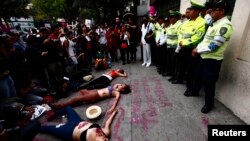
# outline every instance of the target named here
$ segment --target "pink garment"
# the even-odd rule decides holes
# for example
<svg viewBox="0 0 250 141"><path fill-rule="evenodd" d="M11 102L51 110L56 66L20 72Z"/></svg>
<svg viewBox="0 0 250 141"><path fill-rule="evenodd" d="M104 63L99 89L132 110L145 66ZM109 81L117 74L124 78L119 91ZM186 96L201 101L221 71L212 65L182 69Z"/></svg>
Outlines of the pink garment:
<svg viewBox="0 0 250 141"><path fill-rule="evenodd" d="M155 7L152 5L151 4L149 11L149 16L155 16L156 12Z"/></svg>

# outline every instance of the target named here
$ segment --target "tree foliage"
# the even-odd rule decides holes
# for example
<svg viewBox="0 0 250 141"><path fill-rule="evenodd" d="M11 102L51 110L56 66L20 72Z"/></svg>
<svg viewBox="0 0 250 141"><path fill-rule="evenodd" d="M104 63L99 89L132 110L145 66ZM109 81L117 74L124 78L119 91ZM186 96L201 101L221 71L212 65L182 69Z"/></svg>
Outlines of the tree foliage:
<svg viewBox="0 0 250 141"><path fill-rule="evenodd" d="M123 10L127 4L129 0L32 0L34 10L36 11L35 14L35 19L45 19L52 20L58 18L58 17L67 19L65 20L67 21L71 21L77 18L82 19L93 17L95 20L99 21L103 19L105 20L113 18L117 16L117 13L118 9L122 15Z"/></svg>
<svg viewBox="0 0 250 141"><path fill-rule="evenodd" d="M52 20L62 16L62 15L64 12L65 4L64 0L32 0L33 7L36 12L34 16L35 18L39 20L40 19L45 19Z"/></svg>
<svg viewBox="0 0 250 141"><path fill-rule="evenodd" d="M80 11L79 16L83 18L93 17L98 21L103 20L114 19L114 17L118 16L117 13L118 11L122 14L125 8L129 1L130 0L74 0L73 6L75 7L79 7Z"/></svg>
<svg viewBox="0 0 250 141"><path fill-rule="evenodd" d="M37 20L47 20L53 22L58 18L64 18L68 23L76 19L94 18L98 22L102 20L110 21L110 19L115 19L119 10L120 15L123 15L123 11L130 0L0 0L0 18L2 18L6 21L12 17L27 17L31 15ZM31 9L26 8L29 3L32 3L33 5Z"/></svg>
<svg viewBox="0 0 250 141"><path fill-rule="evenodd" d="M30 1L31 0L0 0L0 17L5 19L9 19L11 17L27 17L29 15L29 11L26 7Z"/></svg>

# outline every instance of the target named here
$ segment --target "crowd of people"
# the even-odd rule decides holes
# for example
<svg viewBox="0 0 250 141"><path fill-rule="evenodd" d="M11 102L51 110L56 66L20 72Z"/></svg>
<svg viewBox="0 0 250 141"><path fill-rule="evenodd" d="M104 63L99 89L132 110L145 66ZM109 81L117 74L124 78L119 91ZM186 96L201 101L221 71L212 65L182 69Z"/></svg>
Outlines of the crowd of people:
<svg viewBox="0 0 250 141"><path fill-rule="evenodd" d="M135 53L130 50L134 44L134 52L136 44L134 40L129 40L130 37L134 37L135 35L129 35L128 28L129 25L133 26L130 19L126 25L121 23L117 17L115 24L109 26L103 23L90 29L85 25L78 25L74 31L67 28L63 28L57 25L51 27L51 29L44 27L39 28L39 32L34 31L29 33L23 33L13 29L7 32L1 33L0 41L0 88L1 92L0 96L1 100L1 118L3 121L1 129L2 134L2 128L19 129L19 122L25 119L25 124L35 112L34 105L50 104L46 107L58 109L57 103L52 103L68 96L73 92L79 91L79 96L70 100L71 104L65 104L69 106L81 102L90 102L97 101L103 98L115 96L117 98L111 111L115 111L115 106L117 105L121 92L130 93L130 87L125 84L117 84L113 86L109 86L112 80L117 77L127 77L126 73L122 69L112 70L87 84L93 77L91 73L94 69L98 70L111 68L111 63L120 59L125 62L125 55L127 56L126 63L135 61ZM121 48L122 40L126 40L127 48ZM24 137L30 136L34 137L26 130ZM16 120L15 124L7 125L10 123L14 123ZM16 136L8 136L11 137L20 137ZM75 100L79 98L83 100ZM22 115L22 119L18 118ZM25 114L20 115L20 112ZM10 115L14 118L9 118ZM87 90L80 90L82 89L89 89ZM25 110L26 108L32 110ZM40 124L36 122L35 125ZM27 130L29 130L30 123ZM135 29L131 29L133 32ZM126 90L123 90L124 86ZM90 89L96 89L91 91Z"/></svg>
<svg viewBox="0 0 250 141"><path fill-rule="evenodd" d="M39 31L26 34L20 33L13 30L5 33L1 33L0 40L0 111L0 140L11 140L10 138L16 138L16 140L31 140L39 132L52 134L66 140L95 140L99 138L106 140L110 133L110 125L117 112L116 108L121 94L126 94L132 92L128 84L116 84L110 85L113 79L117 77L127 77L126 73L123 69L111 70L107 73L91 81L92 76L91 73L93 69L107 69L112 67L112 62L117 62L121 60L123 65L136 62L138 57L136 56L138 46L141 46L142 52L141 58L145 67L156 66L158 73L164 77L169 76L168 80L173 84L180 84L185 83L187 88L183 95L188 97L193 96L198 96L201 88L204 87L205 95L205 103L201 110L202 113L208 113L213 109L215 92L215 86L218 79L224 51L232 34L232 26L230 21L227 17L228 7L228 3L222 1L214 3L199 4L191 1L191 6L187 8L185 14L179 12L174 10L169 10L168 17L166 18L160 15L152 18L147 15L143 16L141 26L138 26L135 21L135 17L128 17L125 22L121 22L118 16L115 20L115 24L108 24L102 21L99 26L95 26L90 28L83 24L79 24L74 30L63 28L57 25L53 26L49 29L44 27L39 28ZM95 102L108 97L116 97L112 106L108 111L111 115L102 129L99 125L84 121L69 107L84 103ZM38 120L30 120L35 111L33 105L42 105L52 111L53 115L62 114L68 114L68 123L59 127L53 126L41 126ZM77 95L63 102L56 101L77 91ZM18 129L18 136L11 136L11 134L15 134ZM8 139L5 134L10 134ZM63 137L61 133L65 133Z"/></svg>

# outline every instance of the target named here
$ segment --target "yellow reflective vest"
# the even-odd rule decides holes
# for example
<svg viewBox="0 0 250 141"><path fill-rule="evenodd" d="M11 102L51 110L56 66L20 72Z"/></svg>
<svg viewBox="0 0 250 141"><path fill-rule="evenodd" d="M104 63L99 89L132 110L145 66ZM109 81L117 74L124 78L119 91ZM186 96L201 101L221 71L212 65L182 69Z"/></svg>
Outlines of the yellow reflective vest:
<svg viewBox="0 0 250 141"><path fill-rule="evenodd" d="M182 23L179 19L175 24L171 24L167 29L166 27L167 41L167 48L176 48L178 43L178 30Z"/></svg>
<svg viewBox="0 0 250 141"><path fill-rule="evenodd" d="M157 43L161 35L164 31L163 32L164 29L162 25L161 25L157 22L155 25L154 36L155 34L155 40Z"/></svg>
<svg viewBox="0 0 250 141"><path fill-rule="evenodd" d="M178 43L182 42L182 44L184 47L195 48L200 41L201 43L201 40L203 36L205 33L205 27L206 21L200 16L193 20L188 20L183 23L180 27L180 29L178 33Z"/></svg>
<svg viewBox="0 0 250 141"><path fill-rule="evenodd" d="M197 46L197 50L199 48L205 47L209 48L208 47L211 42L213 42L218 45L218 48L213 51L208 52L204 53L201 54L202 59L211 59L222 60L224 55L224 52L226 48L228 45L228 43L233 31L232 25L231 23L226 16L213 23L213 26L210 26L207 31L202 42Z"/></svg>

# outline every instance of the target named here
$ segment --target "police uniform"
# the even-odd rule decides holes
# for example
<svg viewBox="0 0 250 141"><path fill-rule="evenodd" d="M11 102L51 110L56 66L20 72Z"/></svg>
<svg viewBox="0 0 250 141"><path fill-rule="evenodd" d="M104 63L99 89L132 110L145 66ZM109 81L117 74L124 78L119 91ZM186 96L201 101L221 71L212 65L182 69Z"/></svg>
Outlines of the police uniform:
<svg viewBox="0 0 250 141"><path fill-rule="evenodd" d="M179 20L174 23L170 23L170 26L166 29L167 37L167 67L168 71L167 69L168 74L172 77L169 80L171 81L175 79L176 57L177 57L175 51L177 47L178 43L178 36L177 34L178 30L182 23L180 20ZM175 17L179 19L179 18L181 15L182 14L177 11L169 10L169 18L175 18Z"/></svg>
<svg viewBox="0 0 250 141"><path fill-rule="evenodd" d="M158 21L155 25L155 41L157 46L156 50L157 48L157 59L156 63L159 74L167 73L166 72L166 68L165 70L166 62L167 49L166 46L166 32L164 27L164 23L161 23L161 25ZM159 19L157 20L162 20L162 22L164 18L162 17Z"/></svg>
<svg viewBox="0 0 250 141"><path fill-rule="evenodd" d="M178 68L178 80L171 82L175 84L182 82L185 73L186 77L185 75L187 81L186 83L188 92L191 89L194 78L194 75L197 64L198 63L197 58L193 58L191 54L192 54L192 51L202 39L205 33L205 25L206 23L204 19L199 15L197 18L192 20L190 19L184 22L180 28L179 32L178 33L178 40L179 46L181 43L183 47L181 49L179 53L180 58L179 60L177 70ZM203 6L192 1L191 2L192 6L188 9L195 10L199 10L199 11L205 6Z"/></svg>
<svg viewBox="0 0 250 141"><path fill-rule="evenodd" d="M200 112L207 113L213 108L214 103L215 89L215 85L219 77L219 73L225 50L228 45L229 40L233 32L232 25L227 16L223 16L225 17L221 18L213 23L213 25L209 27L201 43L197 46L196 51L197 49L197 53L199 53L201 57L200 78L202 78L201 82L197 82L195 86L197 93L200 89L202 85L204 87L205 95L205 104ZM226 9L226 4L228 4L224 2L220 2L213 5L213 8L222 8Z"/></svg>

